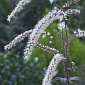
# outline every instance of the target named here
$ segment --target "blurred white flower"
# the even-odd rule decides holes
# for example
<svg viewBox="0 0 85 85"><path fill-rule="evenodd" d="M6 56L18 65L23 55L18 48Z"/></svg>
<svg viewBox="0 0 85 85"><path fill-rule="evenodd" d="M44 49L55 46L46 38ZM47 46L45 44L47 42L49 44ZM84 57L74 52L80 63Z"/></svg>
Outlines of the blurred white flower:
<svg viewBox="0 0 85 85"><path fill-rule="evenodd" d="M52 43L52 41L49 41L49 43Z"/></svg>
<svg viewBox="0 0 85 85"><path fill-rule="evenodd" d="M36 62L40 59L38 57L35 57L34 62Z"/></svg>
<svg viewBox="0 0 85 85"><path fill-rule="evenodd" d="M53 37L54 36L50 36L51 40Z"/></svg>
<svg viewBox="0 0 85 85"><path fill-rule="evenodd" d="M42 38L45 38L46 36L47 35L43 35Z"/></svg>
<svg viewBox="0 0 85 85"><path fill-rule="evenodd" d="M51 4L52 4L54 0L49 0Z"/></svg>
<svg viewBox="0 0 85 85"><path fill-rule="evenodd" d="M48 33L47 31L47 35L50 35L49 31Z"/></svg>

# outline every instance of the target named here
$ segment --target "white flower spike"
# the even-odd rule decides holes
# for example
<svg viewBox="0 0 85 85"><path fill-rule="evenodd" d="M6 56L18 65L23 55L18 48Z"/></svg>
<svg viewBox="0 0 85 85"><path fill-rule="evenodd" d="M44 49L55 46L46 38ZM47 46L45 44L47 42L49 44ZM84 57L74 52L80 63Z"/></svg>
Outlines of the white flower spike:
<svg viewBox="0 0 85 85"><path fill-rule="evenodd" d="M7 21L9 21L10 23L11 20L15 15L16 14L19 12L21 12L22 9L23 11L23 6L31 2L33 0L23 0L19 1L18 5L17 5L13 11L12 11L10 15L8 15L8 17Z"/></svg>
<svg viewBox="0 0 85 85"><path fill-rule="evenodd" d="M52 59L49 65L44 78L42 84L43 85L51 85L51 81L54 76L53 75L54 71L55 73L56 68L61 60L63 60L65 58L60 54L59 53L55 55Z"/></svg>
<svg viewBox="0 0 85 85"><path fill-rule="evenodd" d="M49 27L49 23L50 24L54 21L58 19L59 19L60 21L63 16L63 11L59 10L56 6L52 11L48 13L45 17L40 20L37 25L36 24L30 36L29 37L29 41L28 39L27 46L25 48L24 53L24 57L25 61L29 61L27 60L29 59L34 47L35 45L36 47L36 44L39 38L44 31L47 27L48 25ZM58 10L60 11L57 11ZM62 16L62 17L61 18L61 16Z"/></svg>

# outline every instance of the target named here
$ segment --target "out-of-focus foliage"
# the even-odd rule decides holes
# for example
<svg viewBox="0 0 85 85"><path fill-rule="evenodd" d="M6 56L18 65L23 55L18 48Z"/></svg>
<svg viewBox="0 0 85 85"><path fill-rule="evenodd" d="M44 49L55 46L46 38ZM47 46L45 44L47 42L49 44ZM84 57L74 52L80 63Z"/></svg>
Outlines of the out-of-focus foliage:
<svg viewBox="0 0 85 85"><path fill-rule="evenodd" d="M32 85L39 85L37 84L41 85L42 81L42 77L45 70L42 68L41 69L41 64L42 63L38 62L38 57L35 57L32 62L28 63L25 63L23 59L21 59L23 58L17 55L14 55L13 57L12 53L14 52L6 52L3 54L4 53L0 54L0 85L29 85L27 84Z"/></svg>

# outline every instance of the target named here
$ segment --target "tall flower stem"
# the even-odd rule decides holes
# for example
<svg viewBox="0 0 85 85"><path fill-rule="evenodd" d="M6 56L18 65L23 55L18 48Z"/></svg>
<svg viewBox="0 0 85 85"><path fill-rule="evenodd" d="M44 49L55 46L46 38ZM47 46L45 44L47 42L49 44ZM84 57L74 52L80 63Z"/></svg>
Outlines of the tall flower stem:
<svg viewBox="0 0 85 85"><path fill-rule="evenodd" d="M63 65L64 69L64 77L68 79L67 80L68 84L66 85L69 85L68 72L67 68L67 64L66 60L67 58L67 54L65 53L68 53L64 51L68 49L65 49L68 47L65 45L65 41L63 39L63 53L65 60L63 60L64 66ZM63 29L62 31L62 38L63 36Z"/></svg>
<svg viewBox="0 0 85 85"><path fill-rule="evenodd" d="M65 58L67 58L68 48L68 38L66 25L66 19L65 21L65 26L66 38L66 42L65 46L66 52ZM67 62L65 60L66 72L67 81L68 85L69 85L69 80L67 67Z"/></svg>
<svg viewBox="0 0 85 85"><path fill-rule="evenodd" d="M64 77L66 77L66 71L65 67L66 69L65 60L63 60L64 62L63 61L64 65ZM63 54L65 59L65 57L64 46L65 42L64 44L64 39L63 41ZM62 30L62 39L63 37L63 28Z"/></svg>
<svg viewBox="0 0 85 85"><path fill-rule="evenodd" d="M63 40L63 53L65 60L63 60L64 66L63 65L64 71L64 77L67 78L67 85L69 85L69 80L67 67L67 59L68 47L67 48L68 42L68 38L66 26L66 21L64 17L63 15L63 17L65 24L65 29L66 37L66 41ZM64 38L63 35L63 28L62 31L62 38Z"/></svg>

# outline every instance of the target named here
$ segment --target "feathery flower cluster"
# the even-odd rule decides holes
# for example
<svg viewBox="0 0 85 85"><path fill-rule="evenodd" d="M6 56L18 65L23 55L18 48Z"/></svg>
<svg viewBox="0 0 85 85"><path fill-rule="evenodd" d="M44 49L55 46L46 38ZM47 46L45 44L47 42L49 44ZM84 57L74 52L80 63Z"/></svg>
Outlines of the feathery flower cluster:
<svg viewBox="0 0 85 85"><path fill-rule="evenodd" d="M74 9L68 9L65 13L66 16L69 16L73 14L75 15L80 14L80 10Z"/></svg>
<svg viewBox="0 0 85 85"><path fill-rule="evenodd" d="M16 44L22 42L20 41L25 40L23 39L29 37L29 36L32 32L32 30L27 30L29 31L26 31L22 34L21 34L13 40L7 45L4 47L5 50L10 49L14 46L16 46Z"/></svg>
<svg viewBox="0 0 85 85"><path fill-rule="evenodd" d="M41 48L43 50L48 52L48 53L52 52L54 55L58 53L59 53L59 51L53 48L51 48L47 46L45 46L41 44L37 43L37 47Z"/></svg>
<svg viewBox="0 0 85 85"><path fill-rule="evenodd" d="M62 6L64 7L68 7L72 4L80 1L81 0L71 0L69 1Z"/></svg>
<svg viewBox="0 0 85 85"><path fill-rule="evenodd" d="M37 25L36 24L30 36L29 35L29 40L28 40L26 48L25 46L24 55L24 59L27 61L29 58L32 52L33 48L36 44L41 34L42 34L49 24L51 24L53 21L58 19L61 20L63 19L63 11L58 9L56 6L52 11L48 13L45 17L40 20Z"/></svg>
<svg viewBox="0 0 85 85"><path fill-rule="evenodd" d="M7 19L10 23L11 20L15 15L16 14L19 12L21 12L22 9L23 11L23 6L31 2L33 0L22 0L20 1L19 1L18 5L17 5L10 15L8 15L8 19Z"/></svg>
<svg viewBox="0 0 85 85"><path fill-rule="evenodd" d="M76 33L76 31L74 31L74 34L76 34L76 37L85 37L85 31L83 30L78 29Z"/></svg>
<svg viewBox="0 0 85 85"><path fill-rule="evenodd" d="M43 80L42 85L51 85L51 81L53 77L53 73L55 72L56 68L61 60L65 59L64 58L61 54L56 54L51 61L46 72L46 74Z"/></svg>

